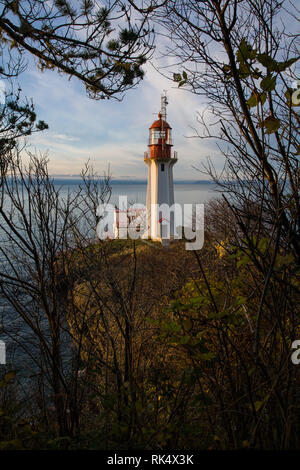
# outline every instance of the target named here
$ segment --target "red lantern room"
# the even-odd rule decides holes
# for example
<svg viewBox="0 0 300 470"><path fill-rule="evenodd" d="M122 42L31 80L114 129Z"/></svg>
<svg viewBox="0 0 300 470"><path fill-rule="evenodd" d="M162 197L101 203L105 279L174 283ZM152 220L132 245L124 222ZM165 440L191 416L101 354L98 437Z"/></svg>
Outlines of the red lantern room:
<svg viewBox="0 0 300 470"><path fill-rule="evenodd" d="M173 144L171 136L171 128L169 124L163 119L161 112L158 115L158 120L154 121L149 130L149 154L148 158L152 158L167 159L171 158L171 148Z"/></svg>

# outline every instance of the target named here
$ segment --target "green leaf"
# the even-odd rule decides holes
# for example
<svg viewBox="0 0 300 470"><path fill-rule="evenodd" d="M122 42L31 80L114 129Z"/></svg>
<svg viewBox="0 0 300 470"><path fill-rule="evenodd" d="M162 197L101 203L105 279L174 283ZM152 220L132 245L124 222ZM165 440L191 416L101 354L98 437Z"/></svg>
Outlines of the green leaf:
<svg viewBox="0 0 300 470"><path fill-rule="evenodd" d="M232 74L230 65L226 64L224 64L223 69L224 75L225 73L226 78L232 78Z"/></svg>
<svg viewBox="0 0 300 470"><path fill-rule="evenodd" d="M187 73L184 71L183 70L182 76L184 80L187 80Z"/></svg>
<svg viewBox="0 0 300 470"><path fill-rule="evenodd" d="M255 410L258 411L262 406L264 402L262 401L256 401L254 404Z"/></svg>
<svg viewBox="0 0 300 470"><path fill-rule="evenodd" d="M266 99L266 93L261 93L259 96L260 101L262 105L265 103Z"/></svg>
<svg viewBox="0 0 300 470"><path fill-rule="evenodd" d="M266 95L267 94L263 93L252 92L251 96L250 97L247 101L247 106L250 108L256 106L259 102L263 105L265 103L266 99Z"/></svg>
<svg viewBox="0 0 300 470"><path fill-rule="evenodd" d="M241 63L244 63L245 58L246 60L247 52L247 45L246 38L243 38L240 43L239 48L236 55L237 57L237 61Z"/></svg>
<svg viewBox="0 0 300 470"><path fill-rule="evenodd" d="M285 96L287 100L287 104L290 106L292 103L292 95L294 91L294 89L292 88L288 88L284 94L284 96Z"/></svg>
<svg viewBox="0 0 300 470"><path fill-rule="evenodd" d="M258 60L263 66L271 69L274 70L273 66L274 67L276 67L277 63L276 61L267 54L258 54L257 57Z"/></svg>
<svg viewBox="0 0 300 470"><path fill-rule="evenodd" d="M289 59L289 60L282 62L278 62L267 54L258 54L257 57L258 61L264 66L268 68L271 71L281 72L285 70L289 67L299 59L299 57Z"/></svg>
<svg viewBox="0 0 300 470"><path fill-rule="evenodd" d="M245 255L245 256L242 257L237 263L237 268L238 268L249 263L250 262L250 258L249 257Z"/></svg>
<svg viewBox="0 0 300 470"><path fill-rule="evenodd" d="M226 64L224 64L223 69L224 72L228 72L232 70L231 69L230 65Z"/></svg>
<svg viewBox="0 0 300 470"><path fill-rule="evenodd" d="M111 51L117 51L120 47L120 43L116 40L113 39L111 40L107 43L107 48Z"/></svg>
<svg viewBox="0 0 300 470"><path fill-rule="evenodd" d="M244 62L250 59L254 59L256 56L256 50L252 49L251 45L248 42L247 44L246 38L243 38L240 43L239 48L237 54L237 61L241 64L246 63Z"/></svg>
<svg viewBox="0 0 300 470"><path fill-rule="evenodd" d="M236 306L245 304L247 300L247 298L242 296L238 296L235 298L234 305Z"/></svg>
<svg viewBox="0 0 300 470"><path fill-rule="evenodd" d="M257 248L260 252L265 253L266 250L268 245L268 238L265 237L261 239L258 244Z"/></svg>
<svg viewBox="0 0 300 470"><path fill-rule="evenodd" d="M252 71L251 72L251 76L255 79L257 79L261 77L262 75L261 71L257 68L256 68Z"/></svg>
<svg viewBox="0 0 300 470"><path fill-rule="evenodd" d="M200 339L201 339L203 335L207 332L207 330L203 330L203 331L197 333L196 337Z"/></svg>
<svg viewBox="0 0 300 470"><path fill-rule="evenodd" d="M182 322L183 326L186 331L189 331L192 327L192 323L191 319L187 318L186 320L185 318Z"/></svg>
<svg viewBox="0 0 300 470"><path fill-rule="evenodd" d="M205 353L200 354L200 359L206 361L210 361L215 358L215 355L213 353L209 352Z"/></svg>
<svg viewBox="0 0 300 470"><path fill-rule="evenodd" d="M297 58L292 58L284 62L278 62L276 66L275 70L280 72L285 70L293 64L298 61L299 57L295 57Z"/></svg>
<svg viewBox="0 0 300 470"><path fill-rule="evenodd" d="M257 98L257 94L252 92L251 96L250 97L247 101L247 106L250 108L256 106L258 101Z"/></svg>
<svg viewBox="0 0 300 470"><path fill-rule="evenodd" d="M250 75L251 71L248 65L246 64L241 64L239 68L239 76L242 78L248 78Z"/></svg>
<svg viewBox="0 0 300 470"><path fill-rule="evenodd" d="M275 89L276 85L276 77L274 76L269 75L263 79L260 84L261 88L265 91L269 92Z"/></svg>
<svg viewBox="0 0 300 470"><path fill-rule="evenodd" d="M180 344L184 345L188 343L190 340L190 336L186 335L184 336L180 339Z"/></svg>
<svg viewBox="0 0 300 470"><path fill-rule="evenodd" d="M293 263L294 259L293 254L283 255L278 254L277 253L275 266L278 268L285 267L283 266L288 266Z"/></svg>
<svg viewBox="0 0 300 470"><path fill-rule="evenodd" d="M269 116L261 123L260 127L264 127L266 128L266 132L267 134L271 134L275 132L280 128L281 124L280 120L274 117L270 116Z"/></svg>
<svg viewBox="0 0 300 470"><path fill-rule="evenodd" d="M180 82L182 79L181 74L177 73L173 73L173 81L178 82Z"/></svg>

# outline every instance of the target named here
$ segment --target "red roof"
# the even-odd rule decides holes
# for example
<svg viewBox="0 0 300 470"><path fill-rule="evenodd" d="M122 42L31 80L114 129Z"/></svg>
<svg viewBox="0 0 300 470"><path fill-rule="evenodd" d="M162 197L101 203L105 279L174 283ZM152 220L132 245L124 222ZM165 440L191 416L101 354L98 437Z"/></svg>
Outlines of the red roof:
<svg viewBox="0 0 300 470"><path fill-rule="evenodd" d="M170 125L165 121L163 120L162 119L161 113L159 113L158 116L159 119L153 122L153 123L150 128L150 129L154 128L158 128L161 129L162 127L165 128L169 128L171 129Z"/></svg>

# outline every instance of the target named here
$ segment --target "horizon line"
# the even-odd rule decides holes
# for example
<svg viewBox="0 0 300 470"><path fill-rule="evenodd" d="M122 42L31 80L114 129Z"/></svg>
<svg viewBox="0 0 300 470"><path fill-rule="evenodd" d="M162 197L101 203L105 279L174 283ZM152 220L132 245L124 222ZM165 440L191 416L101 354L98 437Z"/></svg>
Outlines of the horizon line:
<svg viewBox="0 0 300 470"><path fill-rule="evenodd" d="M119 176L117 177L110 177L111 182L116 181L133 182L135 181L141 183L147 183L147 179L133 176L129 176L121 177L123 176ZM210 183L214 183L214 181L210 180L203 179L199 179L181 178L183 179L178 179L174 180L174 184L176 184L176 182L189 182L196 183L201 182ZM50 177L57 178L82 179L80 174L49 174ZM96 175L96 177L101 178L107 178L107 175Z"/></svg>

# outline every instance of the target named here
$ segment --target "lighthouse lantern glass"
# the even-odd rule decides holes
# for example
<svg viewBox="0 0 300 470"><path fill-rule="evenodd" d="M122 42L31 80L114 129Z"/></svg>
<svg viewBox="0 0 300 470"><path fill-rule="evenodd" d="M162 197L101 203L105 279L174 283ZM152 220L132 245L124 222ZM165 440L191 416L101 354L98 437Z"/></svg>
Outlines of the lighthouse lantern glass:
<svg viewBox="0 0 300 470"><path fill-rule="evenodd" d="M172 145L171 130L172 129L167 129L167 131L166 144Z"/></svg>
<svg viewBox="0 0 300 470"><path fill-rule="evenodd" d="M155 128L151 129L150 130L149 141L149 145L155 145L160 143L159 140L163 138L165 141L165 143L171 145L171 131L170 129L164 130L162 130Z"/></svg>

